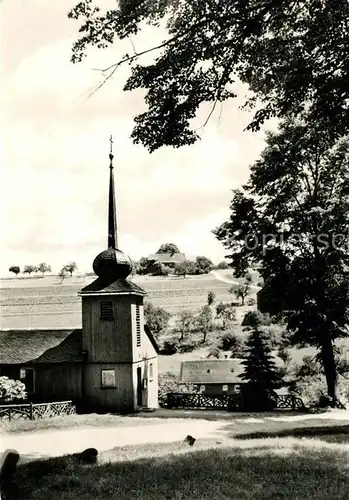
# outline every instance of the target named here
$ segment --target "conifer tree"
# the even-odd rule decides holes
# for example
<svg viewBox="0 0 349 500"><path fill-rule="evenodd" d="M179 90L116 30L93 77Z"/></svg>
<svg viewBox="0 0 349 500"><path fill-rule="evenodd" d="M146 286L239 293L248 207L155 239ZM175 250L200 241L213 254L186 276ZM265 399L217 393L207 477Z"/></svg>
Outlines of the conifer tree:
<svg viewBox="0 0 349 500"><path fill-rule="evenodd" d="M248 410L264 410L273 408L276 395L274 391L279 382L279 376L278 376L275 362L271 353L271 349L265 336L257 324L252 330L246 343L246 348L242 363L244 370L240 378L247 383L245 390L245 403Z"/></svg>

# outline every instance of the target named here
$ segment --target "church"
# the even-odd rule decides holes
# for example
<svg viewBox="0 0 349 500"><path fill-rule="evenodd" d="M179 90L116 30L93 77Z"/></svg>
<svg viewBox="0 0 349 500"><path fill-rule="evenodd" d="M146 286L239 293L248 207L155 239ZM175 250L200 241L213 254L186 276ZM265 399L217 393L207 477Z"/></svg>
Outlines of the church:
<svg viewBox="0 0 349 500"><path fill-rule="evenodd" d="M110 163L108 213L108 247L96 257L93 263L93 269L97 278L80 291L82 310L82 329L72 330L0 330L0 376L7 376L12 379L21 380L26 384L28 398L34 402L60 401L73 400L82 411L111 411L123 413L133 412L145 408L156 408L158 404L158 346L148 327L144 324L143 303L146 292L139 286L128 279L132 270L132 260L118 248L118 240L113 167L113 154L111 148L109 156Z"/></svg>

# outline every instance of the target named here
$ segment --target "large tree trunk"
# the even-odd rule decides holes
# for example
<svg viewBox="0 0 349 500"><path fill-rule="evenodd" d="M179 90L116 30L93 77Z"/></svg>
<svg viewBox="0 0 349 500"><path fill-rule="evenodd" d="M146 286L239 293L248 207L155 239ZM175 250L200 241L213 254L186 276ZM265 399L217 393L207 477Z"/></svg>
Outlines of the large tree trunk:
<svg viewBox="0 0 349 500"><path fill-rule="evenodd" d="M323 340L321 348L321 356L323 364L326 379L328 395L332 400L335 406L337 399L337 373L335 361L333 345L330 336L328 332L326 332L323 337Z"/></svg>

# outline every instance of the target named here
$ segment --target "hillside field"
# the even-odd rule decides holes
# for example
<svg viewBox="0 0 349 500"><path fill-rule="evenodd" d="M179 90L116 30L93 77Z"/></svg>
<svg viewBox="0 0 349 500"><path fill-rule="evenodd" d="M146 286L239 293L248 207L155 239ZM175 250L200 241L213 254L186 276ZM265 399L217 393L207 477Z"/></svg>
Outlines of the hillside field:
<svg viewBox="0 0 349 500"><path fill-rule="evenodd" d="M81 327L81 300L77 293L94 279L90 277L85 278L77 277L68 278L61 283L60 278L53 276L48 276L43 278L13 279L2 280L0 304L1 310L1 329L52 328L74 328ZM184 309L197 310L206 303L208 291L214 291L217 301L231 301L232 297L228 290L233 284L222 281L212 274L183 278L165 278L137 276L132 280L147 291L146 299L156 306L160 306L172 313L176 313Z"/></svg>

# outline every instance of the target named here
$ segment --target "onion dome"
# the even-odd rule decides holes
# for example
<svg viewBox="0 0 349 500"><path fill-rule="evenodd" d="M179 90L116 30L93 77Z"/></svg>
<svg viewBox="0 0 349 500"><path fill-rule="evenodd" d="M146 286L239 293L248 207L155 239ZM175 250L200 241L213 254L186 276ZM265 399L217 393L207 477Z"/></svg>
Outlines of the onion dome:
<svg viewBox="0 0 349 500"><path fill-rule="evenodd" d="M100 253L95 259L93 263L93 269L96 275L104 282L108 282L110 283L119 279L124 279L129 276L132 270L132 261L126 254L119 250L114 248L108 248L108 249Z"/></svg>

